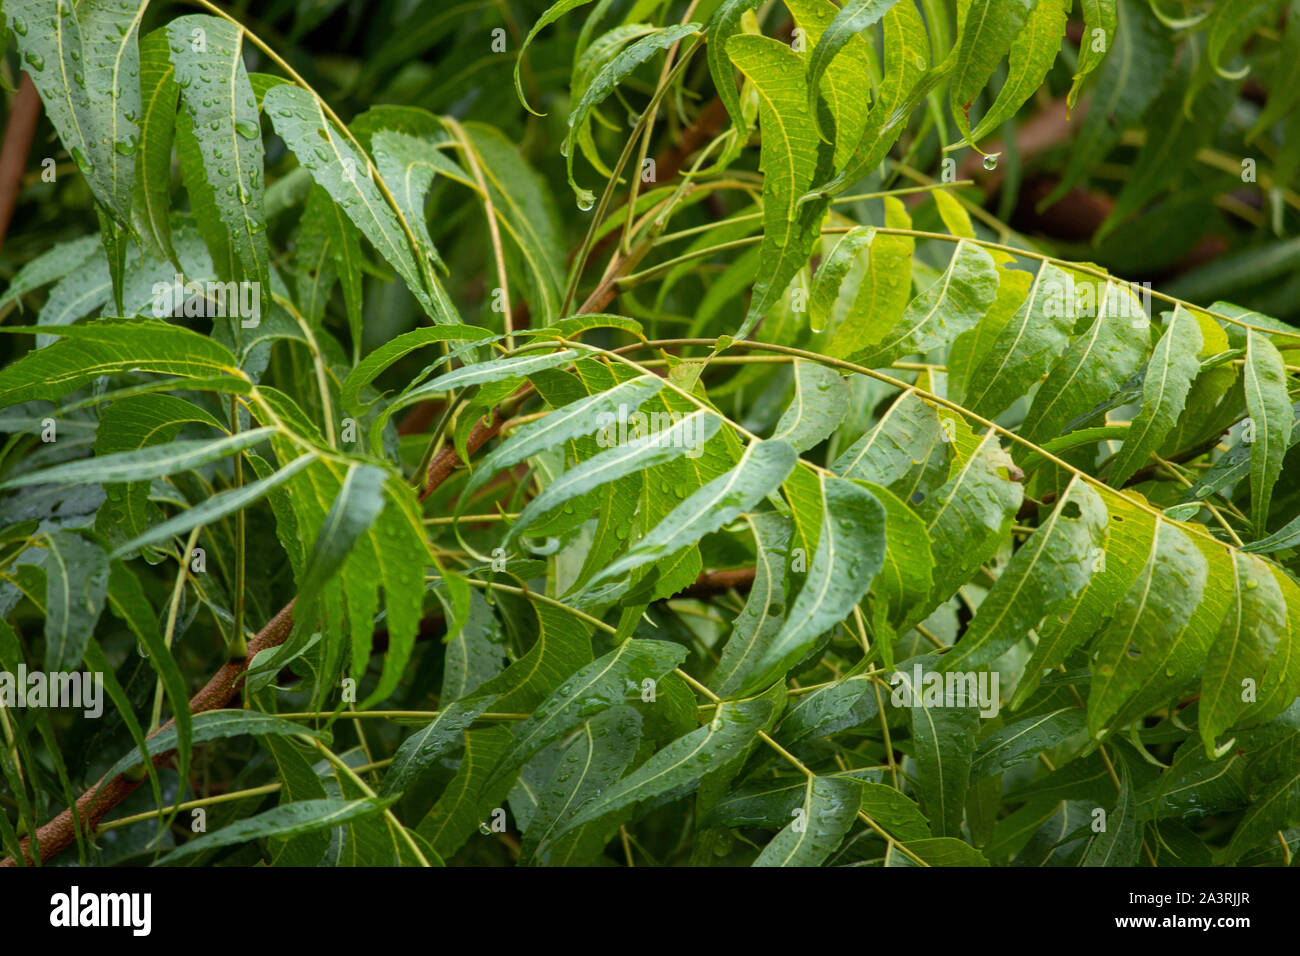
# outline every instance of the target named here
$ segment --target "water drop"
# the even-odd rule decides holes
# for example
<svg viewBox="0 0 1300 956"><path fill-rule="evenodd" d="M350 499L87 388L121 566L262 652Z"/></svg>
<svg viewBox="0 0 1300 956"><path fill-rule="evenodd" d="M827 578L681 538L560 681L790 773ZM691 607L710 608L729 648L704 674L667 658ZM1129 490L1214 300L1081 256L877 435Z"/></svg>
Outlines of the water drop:
<svg viewBox="0 0 1300 956"><path fill-rule="evenodd" d="M259 130L256 125L248 122L240 121L235 124L236 132L241 136L247 139L254 140L259 137Z"/></svg>
<svg viewBox="0 0 1300 956"><path fill-rule="evenodd" d="M595 201L594 193L588 191L584 191L577 196L577 208L583 212L588 212L593 208Z"/></svg>
<svg viewBox="0 0 1300 956"><path fill-rule="evenodd" d="M491 836L491 830L487 824L488 823L480 823L478 828L480 833L486 836Z"/></svg>
<svg viewBox="0 0 1300 956"><path fill-rule="evenodd" d="M982 163L984 169L988 171L994 171L997 167L1000 154L988 154L984 156Z"/></svg>
<svg viewBox="0 0 1300 956"><path fill-rule="evenodd" d="M44 67L44 62L43 57L33 51L27 51L24 57L25 61L36 71L41 71Z"/></svg>
<svg viewBox="0 0 1300 956"><path fill-rule="evenodd" d="M13 21L13 29L19 36L27 36L28 28L26 21L19 17L15 17Z"/></svg>

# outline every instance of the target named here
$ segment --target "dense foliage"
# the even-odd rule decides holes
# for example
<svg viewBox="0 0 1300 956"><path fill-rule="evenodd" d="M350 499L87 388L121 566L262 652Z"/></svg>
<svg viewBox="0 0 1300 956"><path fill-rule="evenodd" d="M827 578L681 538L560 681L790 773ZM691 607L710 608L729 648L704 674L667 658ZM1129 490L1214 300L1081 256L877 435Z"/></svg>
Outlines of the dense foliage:
<svg viewBox="0 0 1300 956"><path fill-rule="evenodd" d="M1297 416L1300 119L1300 3L1270 0L739 0L410 0L178 4L145 0L2 0L10 110L29 79L44 108L0 266L0 673L102 674L103 716L0 695L0 845L11 860L102 864L1289 865L1300 841L1300 463Z"/></svg>

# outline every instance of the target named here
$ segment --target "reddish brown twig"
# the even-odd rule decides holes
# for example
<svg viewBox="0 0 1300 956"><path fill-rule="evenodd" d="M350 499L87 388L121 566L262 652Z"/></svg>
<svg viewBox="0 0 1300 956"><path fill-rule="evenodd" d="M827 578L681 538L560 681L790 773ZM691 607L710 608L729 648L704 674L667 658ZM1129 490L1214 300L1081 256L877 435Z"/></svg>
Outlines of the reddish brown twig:
<svg viewBox="0 0 1300 956"><path fill-rule="evenodd" d="M10 111L4 134L3 145L0 149L0 247L2 247L21 188L22 178L41 111L41 100L28 74L24 72L21 76L20 86L10 105Z"/></svg>

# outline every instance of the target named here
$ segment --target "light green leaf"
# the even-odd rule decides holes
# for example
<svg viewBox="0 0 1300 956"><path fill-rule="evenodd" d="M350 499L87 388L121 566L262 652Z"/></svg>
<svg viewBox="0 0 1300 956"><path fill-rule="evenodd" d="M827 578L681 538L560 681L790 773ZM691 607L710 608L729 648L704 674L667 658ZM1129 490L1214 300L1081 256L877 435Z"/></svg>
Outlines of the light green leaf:
<svg viewBox="0 0 1300 956"><path fill-rule="evenodd" d="M1252 330L1248 332L1244 376L1246 403L1253 427L1253 441L1250 452L1251 464L1250 478L1252 515L1257 538L1265 535L1273 487L1281 471L1283 458L1289 445L1293 424L1293 416L1287 386L1287 377L1282 356L1266 336Z"/></svg>
<svg viewBox="0 0 1300 956"><path fill-rule="evenodd" d="M975 358L961 395L962 404L973 412L989 417L998 415L1042 379L1067 346L1074 323L1071 303L1067 299L1067 290L1072 288L1070 275L1051 263L1044 263L1034 278L1028 294L1013 316L999 329L985 353Z"/></svg>
<svg viewBox="0 0 1300 956"><path fill-rule="evenodd" d="M595 193L578 186L573 176L573 162L576 151L575 138L585 125L591 110L608 96L619 83L659 52L673 46L685 37L699 35L700 25L693 22L661 29L633 43L602 68L583 92L579 100L570 112L567 123L568 130L562 150L565 156L569 182L577 198L579 208L588 209L595 203Z"/></svg>
<svg viewBox="0 0 1300 956"><path fill-rule="evenodd" d="M1146 355L1149 343L1147 318L1140 303L1127 285L1106 280L1098 288L1093 323L1073 341L1056 363L1038 392L1021 426L1021 435L1034 442L1060 437L1073 419L1111 397L1138 368Z"/></svg>
<svg viewBox="0 0 1300 956"><path fill-rule="evenodd" d="M457 514L462 512L476 490L497 473L544 451L602 428L602 421L634 410L663 387L663 380L652 375L634 378L618 384L612 388L557 408L538 421L523 426L478 463L457 502Z"/></svg>
<svg viewBox="0 0 1300 956"><path fill-rule="evenodd" d="M159 372L194 377L207 377L225 374L242 377L233 354L214 339L181 327L157 321L124 320L118 321L103 320L84 326L39 327L0 326L0 332L17 333L47 332L62 339L43 349L31 351L0 371L0 408L36 399L57 400L103 375L135 370Z"/></svg>

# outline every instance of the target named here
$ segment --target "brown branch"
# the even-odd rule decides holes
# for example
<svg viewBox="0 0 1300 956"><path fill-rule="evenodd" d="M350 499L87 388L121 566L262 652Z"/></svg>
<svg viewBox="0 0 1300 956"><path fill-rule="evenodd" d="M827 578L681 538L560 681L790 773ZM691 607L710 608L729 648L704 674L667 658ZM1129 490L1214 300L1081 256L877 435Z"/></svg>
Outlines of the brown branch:
<svg viewBox="0 0 1300 956"><path fill-rule="evenodd" d="M4 242L21 187L22 178L41 111L41 102L30 76L25 72L21 74L20 88L10 104L10 111L4 134L3 145L0 149L0 248Z"/></svg>

